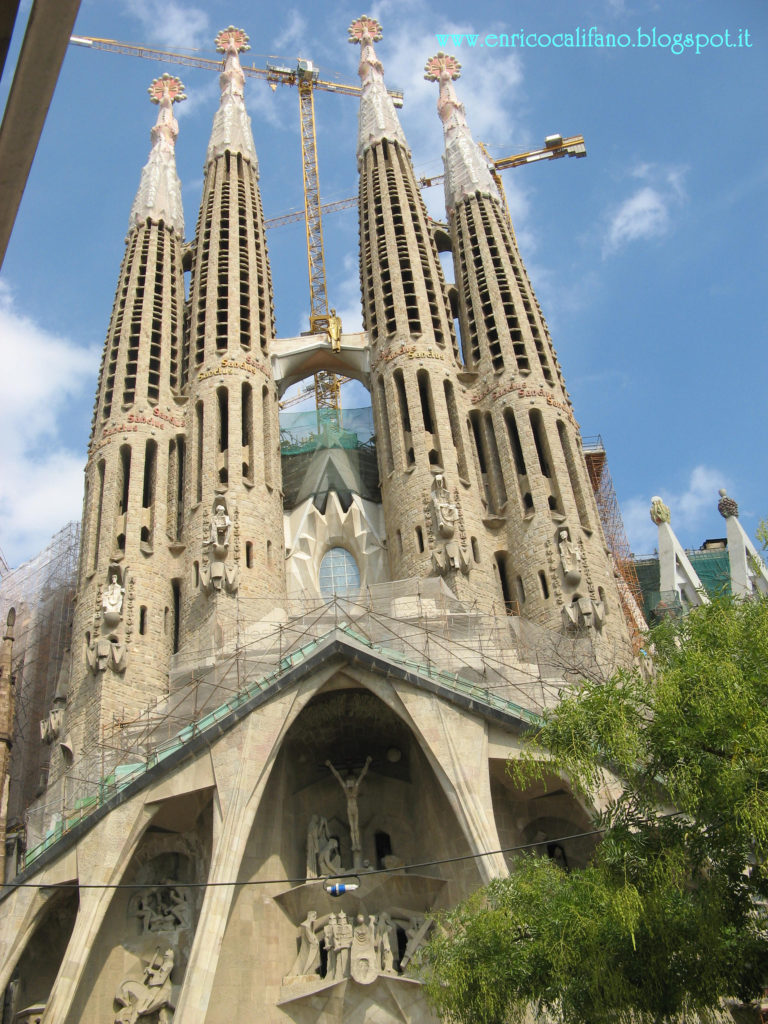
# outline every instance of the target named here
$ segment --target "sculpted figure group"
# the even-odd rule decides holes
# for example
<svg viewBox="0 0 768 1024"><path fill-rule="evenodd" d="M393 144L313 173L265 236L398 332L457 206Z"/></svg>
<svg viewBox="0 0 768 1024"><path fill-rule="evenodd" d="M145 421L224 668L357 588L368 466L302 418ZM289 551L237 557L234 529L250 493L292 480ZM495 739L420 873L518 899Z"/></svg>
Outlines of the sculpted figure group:
<svg viewBox="0 0 768 1024"><path fill-rule="evenodd" d="M143 980L125 980L114 998L120 1008L114 1019L114 1024L136 1024L142 1017L157 1014L158 1024L172 1024L174 1013L171 976L174 965L174 951L169 947L163 954L158 946L154 957L145 966Z"/></svg>
<svg viewBox="0 0 768 1024"><path fill-rule="evenodd" d="M308 981L340 981L350 977L361 984L370 984L380 975L397 976L405 967L426 937L433 923L431 919L421 916L404 919L401 926L407 941L401 958L398 938L398 926L387 911L366 916L359 912L353 922L343 910L318 917L316 910L310 910L299 928L299 951L287 979L302 978Z"/></svg>

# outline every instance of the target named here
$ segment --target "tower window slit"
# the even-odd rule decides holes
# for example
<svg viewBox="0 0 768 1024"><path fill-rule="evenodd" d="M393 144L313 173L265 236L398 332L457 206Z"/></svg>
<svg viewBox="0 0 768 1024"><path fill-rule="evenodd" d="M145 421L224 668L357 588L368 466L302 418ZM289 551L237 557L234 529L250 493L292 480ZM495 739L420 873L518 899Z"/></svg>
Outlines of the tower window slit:
<svg viewBox="0 0 768 1024"><path fill-rule="evenodd" d="M98 494L96 510L95 527L92 546L93 554L91 566L92 570L97 570L98 564L102 523L105 480L105 462L102 458L98 464L97 472L98 478Z"/></svg>
<svg viewBox="0 0 768 1024"><path fill-rule="evenodd" d="M177 502L176 483L178 471L178 463L180 455L175 438L168 441L167 477L166 486L166 531L168 538L173 541L177 539L176 527L177 517L176 500Z"/></svg>
<svg viewBox="0 0 768 1024"><path fill-rule="evenodd" d="M435 433L434 416L429 385L429 376L426 370L419 370L417 376L417 380L421 405L423 421L425 430L431 433Z"/></svg>
<svg viewBox="0 0 768 1024"><path fill-rule="evenodd" d="M241 435L242 457L242 476L244 481L253 483L253 465L254 461L253 440L253 397L251 385L244 381L241 390Z"/></svg>
<svg viewBox="0 0 768 1024"><path fill-rule="evenodd" d="M218 458L217 473L219 482L224 484L228 483L228 460L229 438L229 399L227 387L219 387L216 392L218 417L217 418L217 438Z"/></svg>
<svg viewBox="0 0 768 1024"><path fill-rule="evenodd" d="M557 428L569 478L581 525L586 529L590 530L591 526L583 489L572 445L565 424L558 419Z"/></svg>
<svg viewBox="0 0 768 1024"><path fill-rule="evenodd" d="M398 400L398 404L403 433L403 447L406 457L406 465L410 466L415 463L415 456L412 441L412 431L403 371L398 368L393 375Z"/></svg>
<svg viewBox="0 0 768 1024"><path fill-rule="evenodd" d="M425 430L431 437L431 445L427 439L429 448L428 457L431 465L438 466L442 464L440 449L440 441L437 431L433 400L429 375L426 370L419 370L417 374L417 383L419 392L423 422Z"/></svg>
<svg viewBox="0 0 768 1024"><path fill-rule="evenodd" d="M535 445L542 474L549 482L550 493L548 503L550 510L562 513L562 503L560 497L557 479L552 470L553 463L542 415L539 410L530 410L529 417Z"/></svg>
<svg viewBox="0 0 768 1024"><path fill-rule="evenodd" d="M117 529L116 546L119 551L125 551L126 542L127 516L130 487L131 463L131 448L127 444L120 447L120 483L116 525Z"/></svg>
<svg viewBox="0 0 768 1024"><path fill-rule="evenodd" d="M384 382L383 378L379 378L377 382L377 392L379 400L379 405L383 427L383 436L381 439L381 448L384 458L385 471L387 475L391 474L394 469L393 452L393 442L390 425L388 408ZM377 437L377 448L379 439Z"/></svg>
<svg viewBox="0 0 768 1024"><path fill-rule="evenodd" d="M151 547L153 541L154 513L157 467L157 443L152 439L148 439L145 446L144 465L144 475L142 491L142 519L140 535L141 544Z"/></svg>
<svg viewBox="0 0 768 1024"><path fill-rule="evenodd" d="M488 461L483 434L480 411L472 410L469 417L470 427L474 441L474 448L476 453L482 486L486 501L490 509L494 507L493 498L488 477Z"/></svg>
<svg viewBox="0 0 768 1024"><path fill-rule="evenodd" d="M202 502L203 490L203 456L204 434L204 407L202 401L198 401L195 408L196 432L196 453L195 499L197 503Z"/></svg>
<svg viewBox="0 0 768 1024"><path fill-rule="evenodd" d="M464 443L461 431L461 423L452 382L444 379L444 390L452 439L456 454L459 477L463 480L468 481L469 477Z"/></svg>
<svg viewBox="0 0 768 1024"><path fill-rule="evenodd" d="M529 488L525 461L515 416L511 409L504 409L503 416L510 448L516 473L519 491L523 507L527 510L533 508L533 503Z"/></svg>
<svg viewBox="0 0 768 1024"><path fill-rule="evenodd" d="M540 468L544 477L551 478L551 467L545 440L541 413L537 410L530 410L529 417Z"/></svg>
<svg viewBox="0 0 768 1024"><path fill-rule="evenodd" d="M186 442L184 436L178 436L176 442L177 448L176 485L175 518L175 538L177 539L181 537L184 519L184 494L186 467Z"/></svg>
<svg viewBox="0 0 768 1024"><path fill-rule="evenodd" d="M173 625L172 648L173 654L178 653L179 647L180 631L181 609L181 582L178 578L171 581L173 600Z"/></svg>
<svg viewBox="0 0 768 1024"><path fill-rule="evenodd" d="M491 487L494 497L494 506L498 512L507 503L507 494L503 477L493 421L491 413L487 412L484 417L485 435L488 447L488 464Z"/></svg>
<svg viewBox="0 0 768 1024"><path fill-rule="evenodd" d="M264 385L262 389L262 431L264 450L264 477L265 485L271 489L273 485L272 470L273 453L272 450L273 441L272 436L272 423L270 413L270 398L268 386Z"/></svg>
<svg viewBox="0 0 768 1024"><path fill-rule="evenodd" d="M506 614L511 615L516 613L516 603L513 597L507 567L506 553L498 551L493 555L498 573L500 585L505 606Z"/></svg>

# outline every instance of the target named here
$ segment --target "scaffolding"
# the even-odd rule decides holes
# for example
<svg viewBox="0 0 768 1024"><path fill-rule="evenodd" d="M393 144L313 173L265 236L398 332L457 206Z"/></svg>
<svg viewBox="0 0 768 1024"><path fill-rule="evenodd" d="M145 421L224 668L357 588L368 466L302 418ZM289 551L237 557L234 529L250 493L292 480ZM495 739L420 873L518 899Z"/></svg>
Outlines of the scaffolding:
<svg viewBox="0 0 768 1024"><path fill-rule="evenodd" d="M296 682L297 671L336 671L345 663L400 676L408 683L442 691L482 713L511 715L523 724L535 724L545 710L559 704L564 688L598 672L609 673L617 652L597 652L594 637L568 637L483 604L481 598L459 601L441 578L397 581L368 587L355 594L325 600L300 594L279 603L258 599L217 602L200 622L194 636L172 659L168 693L136 715L117 714L103 732L98 747L52 785L26 812L27 866L72 828L167 758L182 757L200 735L220 736L220 729ZM345 652L335 660L341 643Z"/></svg>
<svg viewBox="0 0 768 1024"><path fill-rule="evenodd" d="M612 556L617 576L617 582L623 611L631 633L635 650L640 650L644 643L643 636L645 625L642 614L643 598L634 560L624 526L620 508L608 465L602 437L598 435L583 439L583 449L591 485L595 495L598 511L606 542Z"/></svg>
<svg viewBox="0 0 768 1024"><path fill-rule="evenodd" d="M11 757L8 820L10 834L20 824L25 808L46 786L50 749L41 741L40 722L47 715L70 641L81 527L72 521L55 534L47 546L34 558L4 575L0 584L0 621L4 622L11 607L16 608L16 618L13 663L15 683L14 741Z"/></svg>

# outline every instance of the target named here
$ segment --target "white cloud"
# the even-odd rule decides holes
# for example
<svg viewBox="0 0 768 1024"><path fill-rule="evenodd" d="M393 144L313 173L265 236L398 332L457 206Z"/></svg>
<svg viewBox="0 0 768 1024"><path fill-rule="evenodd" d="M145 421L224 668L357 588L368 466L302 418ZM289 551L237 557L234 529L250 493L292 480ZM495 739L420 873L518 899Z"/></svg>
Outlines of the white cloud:
<svg viewBox="0 0 768 1024"><path fill-rule="evenodd" d="M0 534L5 555L12 564L33 556L66 521L81 517L84 455L80 449L73 451L59 440L72 401L85 399L93 387L93 371L98 362L98 350L79 347L67 339L48 332L16 309L8 287L0 284L0 333L4 371L0 378L0 435L3 439L3 467L0 476Z"/></svg>
<svg viewBox="0 0 768 1024"><path fill-rule="evenodd" d="M209 27L209 18L204 9L187 5L177 0L124 0L124 5L127 11L139 20L148 40L168 49L194 49L211 42L212 34Z"/></svg>
<svg viewBox="0 0 768 1024"><path fill-rule="evenodd" d="M727 475L717 469L699 464L691 472L685 488L682 492L661 486L654 494L659 494L670 509L672 527L684 547L698 546L704 538L697 535L715 515L720 488L729 486ZM622 517L632 550L639 555L648 554L657 548L657 530L649 515L652 494L644 498L636 496L622 503Z"/></svg>
<svg viewBox="0 0 768 1024"><path fill-rule="evenodd" d="M187 100L175 105L174 113L179 122L203 112L210 120L217 105L220 93L219 77L212 74L209 80L202 82L196 82L194 89L186 92ZM178 72L183 72L184 68L179 68Z"/></svg>
<svg viewBox="0 0 768 1024"><path fill-rule="evenodd" d="M684 180L685 168L660 169L644 163L633 170L630 176L647 182L625 200L610 214L603 246L603 256L612 254L631 242L662 237L670 230L672 210L685 199Z"/></svg>
<svg viewBox="0 0 768 1024"><path fill-rule="evenodd" d="M289 20L286 27L274 40L273 45L277 52L290 48L301 48L309 39L307 20L301 15L297 9L292 8L289 13Z"/></svg>

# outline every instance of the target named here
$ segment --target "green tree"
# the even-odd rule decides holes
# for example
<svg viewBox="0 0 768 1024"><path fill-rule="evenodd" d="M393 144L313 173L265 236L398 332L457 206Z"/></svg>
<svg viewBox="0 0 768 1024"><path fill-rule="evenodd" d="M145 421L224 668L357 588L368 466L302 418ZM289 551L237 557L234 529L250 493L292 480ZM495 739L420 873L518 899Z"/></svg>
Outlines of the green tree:
<svg viewBox="0 0 768 1024"><path fill-rule="evenodd" d="M565 872L546 857L520 856L509 878L497 880L445 915L419 964L430 999L445 1020L462 1024L503 1024L521 1020L528 1011L572 1024L675 1021L696 1013L704 1019L718 1012L722 999L755 1000L768 980L768 866L768 600L740 602L724 596L676 621L663 623L651 633L656 673L620 672L606 683L586 682L571 691L531 737L522 760L509 763L509 771L523 786L555 767L582 793L594 799L609 769L623 781L623 793L595 818L604 835L588 868Z"/></svg>

